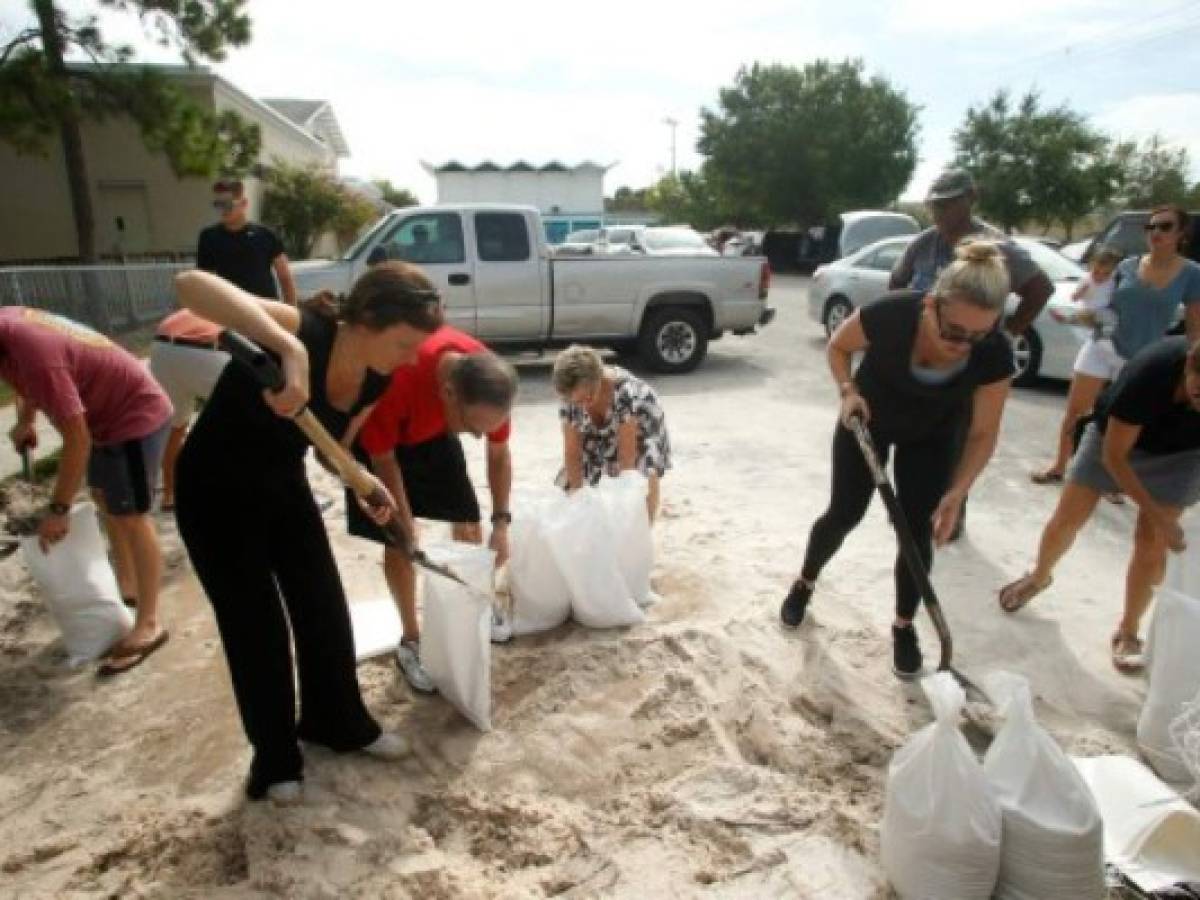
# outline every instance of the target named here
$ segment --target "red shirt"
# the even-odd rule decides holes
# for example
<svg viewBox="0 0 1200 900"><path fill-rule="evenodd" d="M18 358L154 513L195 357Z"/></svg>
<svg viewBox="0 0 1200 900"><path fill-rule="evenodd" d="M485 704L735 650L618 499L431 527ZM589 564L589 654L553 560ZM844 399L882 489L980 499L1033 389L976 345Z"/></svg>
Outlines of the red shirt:
<svg viewBox="0 0 1200 900"><path fill-rule="evenodd" d="M108 445L145 437L161 427L172 416L172 406L166 394L140 361L96 331L68 319L39 310L20 307L0 308L0 376L60 428L63 423L82 414L95 444Z"/></svg>
<svg viewBox="0 0 1200 900"><path fill-rule="evenodd" d="M401 366L394 371L388 388L363 426L359 436L360 445L372 456L382 456L401 446L413 446L433 439L445 433L447 429L443 400L437 381L437 368L440 358L447 352L471 353L486 352L487 348L476 339L449 326L442 326L419 345L417 362ZM510 435L511 425L508 421L487 436L490 443L506 443Z"/></svg>
<svg viewBox="0 0 1200 900"><path fill-rule="evenodd" d="M181 309L164 318L156 330L156 336L172 339L180 339L216 345L223 327L200 317L186 309Z"/></svg>

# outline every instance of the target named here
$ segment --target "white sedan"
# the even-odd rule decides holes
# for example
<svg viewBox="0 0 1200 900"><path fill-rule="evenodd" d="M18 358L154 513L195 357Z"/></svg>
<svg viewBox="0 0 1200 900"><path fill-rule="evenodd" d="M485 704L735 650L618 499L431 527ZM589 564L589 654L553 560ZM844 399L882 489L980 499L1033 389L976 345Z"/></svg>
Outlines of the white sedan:
<svg viewBox="0 0 1200 900"><path fill-rule="evenodd" d="M1079 309L1070 297L1084 271L1078 264L1036 240L1016 237L1016 242L1029 253L1054 284L1055 293L1027 332L1014 342L1014 355L1018 370L1014 384L1029 385L1039 377L1069 380L1077 353L1089 334L1086 330L1059 322L1051 314L1052 310L1067 313ZM891 270L913 238L903 236L878 241L845 258L820 267L815 271L808 292L809 316L824 327L830 335L855 309L873 302L886 293ZM1014 294L1008 301L1009 314L1015 310L1018 300Z"/></svg>

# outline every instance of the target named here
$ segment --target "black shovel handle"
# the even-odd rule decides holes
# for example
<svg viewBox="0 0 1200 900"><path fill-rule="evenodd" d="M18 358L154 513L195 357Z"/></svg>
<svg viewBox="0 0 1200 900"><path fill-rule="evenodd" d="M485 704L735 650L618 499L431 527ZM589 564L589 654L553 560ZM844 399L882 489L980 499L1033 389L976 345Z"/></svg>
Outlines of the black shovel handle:
<svg viewBox="0 0 1200 900"><path fill-rule="evenodd" d="M265 389L279 391L284 387L285 379L282 370L273 357L260 347L237 332L227 329L222 332L219 339L220 347L228 352L232 358L247 368Z"/></svg>
<svg viewBox="0 0 1200 900"><path fill-rule="evenodd" d="M880 461L869 432L860 416L852 416L848 426L855 437L894 527L902 555L923 599L938 636L941 650L938 668L941 671L952 670L953 641L948 625L909 525L894 490Z"/></svg>

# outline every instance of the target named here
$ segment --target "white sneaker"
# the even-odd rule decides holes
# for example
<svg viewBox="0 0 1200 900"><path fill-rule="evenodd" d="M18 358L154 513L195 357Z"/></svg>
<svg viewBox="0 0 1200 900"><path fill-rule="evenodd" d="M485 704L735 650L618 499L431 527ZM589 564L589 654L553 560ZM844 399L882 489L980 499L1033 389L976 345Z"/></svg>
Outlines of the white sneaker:
<svg viewBox="0 0 1200 900"><path fill-rule="evenodd" d="M396 664L411 687L418 692L429 694L436 692L436 687L431 677L421 664L419 653L419 643L415 641L406 641L402 640L397 646L395 653Z"/></svg>
<svg viewBox="0 0 1200 900"><path fill-rule="evenodd" d="M494 604L492 608L491 631L490 639L492 643L505 644L513 638L513 630L511 620L506 611Z"/></svg>
<svg viewBox="0 0 1200 900"><path fill-rule="evenodd" d="M362 748L362 752L380 759L389 760L397 760L411 755L411 747L408 741L399 734L384 732L373 742Z"/></svg>
<svg viewBox="0 0 1200 900"><path fill-rule="evenodd" d="M302 786L299 781L285 781L272 784L266 789L266 798L278 805L297 805L301 803L303 798Z"/></svg>

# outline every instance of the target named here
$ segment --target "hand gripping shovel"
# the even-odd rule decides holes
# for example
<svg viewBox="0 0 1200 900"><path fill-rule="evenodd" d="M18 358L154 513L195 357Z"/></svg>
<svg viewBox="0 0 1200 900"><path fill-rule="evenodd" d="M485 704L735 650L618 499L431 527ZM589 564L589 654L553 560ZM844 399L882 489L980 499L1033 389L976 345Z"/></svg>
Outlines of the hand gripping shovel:
<svg viewBox="0 0 1200 900"><path fill-rule="evenodd" d="M894 490L881 464L869 433L861 417L855 416L850 419L850 429L854 435L893 525L903 557L923 599L925 608L933 622L940 644L940 656L938 671L949 671L972 699L992 704L988 695L952 665L953 640L950 630L907 521Z"/></svg>
<svg viewBox="0 0 1200 900"><path fill-rule="evenodd" d="M387 500L380 495L374 479L331 435L311 411L306 407L294 417L294 422L317 449L334 467L340 480L369 506L376 508L387 505ZM282 389L284 382L283 374L274 359L258 346L233 330L225 330L220 337L221 346L237 361L249 369L264 388L274 391ZM421 550L412 544L398 519L394 516L381 526L390 545L402 550L414 564L470 588L466 581L451 569L433 561Z"/></svg>

